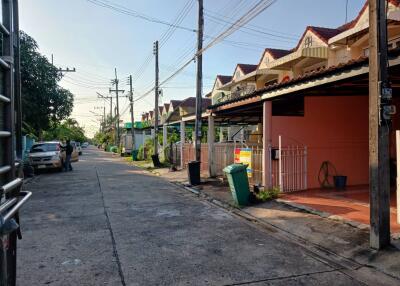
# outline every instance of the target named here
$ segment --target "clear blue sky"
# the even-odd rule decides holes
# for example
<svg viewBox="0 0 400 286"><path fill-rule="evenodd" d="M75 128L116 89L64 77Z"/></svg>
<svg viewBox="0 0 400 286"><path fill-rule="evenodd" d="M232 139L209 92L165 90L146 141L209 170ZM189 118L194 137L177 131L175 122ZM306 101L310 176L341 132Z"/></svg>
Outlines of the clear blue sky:
<svg viewBox="0 0 400 286"><path fill-rule="evenodd" d="M69 74L62 82L63 86L71 90L75 96L75 106L73 115L86 129L89 135L93 134L98 126L96 115L89 111L101 112L93 108L104 106L103 101L96 98L96 91L108 94L109 81L114 75L114 68L117 68L122 87L127 89L125 78L130 74L135 74L145 59L152 51L154 41L159 39L169 27L129 16L91 3L87 0L20 0L21 28L36 39L43 54L49 57L54 53L55 65L62 67L76 67L79 72ZM237 31L224 42L207 51L204 56L204 93L210 91L216 74L231 75L237 63L257 64L265 47L288 48L294 47L306 26L310 25L334 28L345 23L346 7L346 0L279 0L249 23L248 27L264 31L265 34L249 30ZM177 29L172 36L160 49L160 74L161 80L169 75L191 55L196 43L195 33ZM237 19L259 0L204 0L205 12L205 34L215 36L225 27L221 20ZM190 0L102 0L114 5L121 5L137 12L168 22L173 22L178 14ZM172 99L182 99L195 95L195 65L191 64L184 72L167 84L163 90L162 104L168 102ZM135 97L142 94L151 88L154 82L154 63L153 58L145 70L140 72L140 78L134 78ZM180 25L195 29L197 22L197 1L193 0L191 8ZM153 108L153 93L142 100L135 103L135 115L138 120L140 114ZM349 0L348 19L353 19L364 4L365 0ZM120 110L125 111L128 102L124 97L120 102ZM121 119L129 121L129 112L125 112ZM206 43L211 39L205 38Z"/></svg>

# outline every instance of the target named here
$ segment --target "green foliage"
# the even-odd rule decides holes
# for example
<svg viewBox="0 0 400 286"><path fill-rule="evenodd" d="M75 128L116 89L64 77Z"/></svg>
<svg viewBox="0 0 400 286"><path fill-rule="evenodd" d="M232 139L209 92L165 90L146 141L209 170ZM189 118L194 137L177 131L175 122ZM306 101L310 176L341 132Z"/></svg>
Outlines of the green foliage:
<svg viewBox="0 0 400 286"><path fill-rule="evenodd" d="M84 130L78 123L75 119L70 118L58 124L59 123L52 123L49 129L43 132L43 140L59 140L64 141L68 139L82 143L86 141L87 138L85 137Z"/></svg>
<svg viewBox="0 0 400 286"><path fill-rule="evenodd" d="M154 152L154 140L150 138L149 138L145 141L145 145L144 147L146 151L146 157L144 159L146 160L150 160L151 158L151 156Z"/></svg>
<svg viewBox="0 0 400 286"><path fill-rule="evenodd" d="M180 141L180 136L176 130L177 129L173 129L168 135L168 139L167 140L168 144L175 143L179 141Z"/></svg>
<svg viewBox="0 0 400 286"><path fill-rule="evenodd" d="M36 136L41 137L41 131L53 128L59 123L67 118L71 114L73 107L73 94L69 91L59 86L58 83L62 77L61 73L49 62L47 58L39 53L38 49L38 45L34 39L25 33L21 31L21 77L22 95L23 117L25 131L29 125L30 132L33 131Z"/></svg>
<svg viewBox="0 0 400 286"><path fill-rule="evenodd" d="M276 188L273 188L265 190L259 190L261 191L257 194L256 195L258 199L264 202L265 201L266 201L277 198L280 192L279 188L275 187Z"/></svg>
<svg viewBox="0 0 400 286"><path fill-rule="evenodd" d="M138 155L137 157L139 161L141 161L145 159L144 156L144 146L142 145L141 144L138 150Z"/></svg>

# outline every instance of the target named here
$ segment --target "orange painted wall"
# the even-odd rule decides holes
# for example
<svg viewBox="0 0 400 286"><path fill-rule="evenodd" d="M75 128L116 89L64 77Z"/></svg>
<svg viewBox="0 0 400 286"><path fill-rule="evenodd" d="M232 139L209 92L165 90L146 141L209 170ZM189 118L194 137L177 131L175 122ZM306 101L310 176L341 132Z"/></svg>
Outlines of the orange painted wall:
<svg viewBox="0 0 400 286"><path fill-rule="evenodd" d="M272 116L272 141L274 146L278 146L278 136L282 134L282 139L283 145L296 145L296 141L300 142L308 147L308 188L319 188L318 177L319 170L323 161L327 160L333 163L339 174L348 176L348 185L368 184L368 169L368 96L345 96L341 97L332 96L328 97L305 97L305 117Z"/></svg>

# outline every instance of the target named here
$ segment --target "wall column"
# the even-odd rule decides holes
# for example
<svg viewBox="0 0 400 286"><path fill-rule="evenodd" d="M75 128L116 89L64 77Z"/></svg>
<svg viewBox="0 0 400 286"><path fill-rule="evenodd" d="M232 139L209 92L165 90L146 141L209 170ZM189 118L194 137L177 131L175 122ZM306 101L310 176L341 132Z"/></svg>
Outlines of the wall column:
<svg viewBox="0 0 400 286"><path fill-rule="evenodd" d="M269 149L272 143L272 101L264 101L263 104L263 173L262 184L267 188L273 187L270 176L270 159L271 161Z"/></svg>
<svg viewBox="0 0 400 286"><path fill-rule="evenodd" d="M208 117L208 129L207 133L208 153L208 161L209 177L216 177L215 164L215 134L214 117L210 114Z"/></svg>
<svg viewBox="0 0 400 286"><path fill-rule="evenodd" d="M167 144L168 140L167 142L168 130L168 126L165 122L163 125L163 156L164 160L169 156L166 153L166 148L168 147Z"/></svg>
<svg viewBox="0 0 400 286"><path fill-rule="evenodd" d="M180 163L182 170L184 167L184 161L183 146L185 143L185 123L186 122L182 121L180 123L180 155L181 153L180 160L181 161Z"/></svg>

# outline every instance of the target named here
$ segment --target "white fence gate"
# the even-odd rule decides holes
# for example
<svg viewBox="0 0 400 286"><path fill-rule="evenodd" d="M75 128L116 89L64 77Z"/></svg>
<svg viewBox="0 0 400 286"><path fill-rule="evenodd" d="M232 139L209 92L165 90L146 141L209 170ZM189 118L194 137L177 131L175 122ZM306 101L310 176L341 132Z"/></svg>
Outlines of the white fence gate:
<svg viewBox="0 0 400 286"><path fill-rule="evenodd" d="M278 148L269 147L270 171L269 177L272 187L279 187L282 192L290 192L302 190L307 190L307 147L295 145L283 147L281 137L279 137L279 143Z"/></svg>

